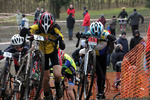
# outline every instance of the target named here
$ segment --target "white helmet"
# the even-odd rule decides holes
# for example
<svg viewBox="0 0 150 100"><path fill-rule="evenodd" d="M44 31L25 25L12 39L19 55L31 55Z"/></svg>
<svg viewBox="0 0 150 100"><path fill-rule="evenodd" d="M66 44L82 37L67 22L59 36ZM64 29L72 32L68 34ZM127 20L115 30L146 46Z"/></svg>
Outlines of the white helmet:
<svg viewBox="0 0 150 100"><path fill-rule="evenodd" d="M104 30L103 24L100 22L93 22L90 26L90 30L92 35L95 36L101 37L99 36L102 34Z"/></svg>
<svg viewBox="0 0 150 100"><path fill-rule="evenodd" d="M18 34L16 34L12 36L11 41L11 45L22 45L24 42L24 37L22 37Z"/></svg>

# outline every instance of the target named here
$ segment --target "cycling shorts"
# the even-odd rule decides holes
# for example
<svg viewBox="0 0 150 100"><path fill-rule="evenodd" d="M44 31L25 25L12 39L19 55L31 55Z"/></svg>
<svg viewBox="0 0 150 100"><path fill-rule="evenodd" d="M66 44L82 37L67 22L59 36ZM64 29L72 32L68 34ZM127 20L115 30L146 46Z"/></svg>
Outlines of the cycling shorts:
<svg viewBox="0 0 150 100"><path fill-rule="evenodd" d="M75 81L75 75L68 74L64 75L68 78L68 84L70 85L74 85Z"/></svg>
<svg viewBox="0 0 150 100"><path fill-rule="evenodd" d="M58 51L54 52L50 54L45 54L45 70L49 70L50 68L50 61L51 59L52 66L57 65L59 65L58 55Z"/></svg>

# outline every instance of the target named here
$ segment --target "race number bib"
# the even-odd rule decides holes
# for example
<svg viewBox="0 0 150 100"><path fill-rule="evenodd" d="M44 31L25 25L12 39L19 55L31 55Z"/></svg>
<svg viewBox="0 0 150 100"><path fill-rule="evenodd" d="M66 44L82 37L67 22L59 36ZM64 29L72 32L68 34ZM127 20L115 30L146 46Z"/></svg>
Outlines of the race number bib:
<svg viewBox="0 0 150 100"><path fill-rule="evenodd" d="M97 39L98 38L90 37L88 39L88 44L91 45L97 45Z"/></svg>
<svg viewBox="0 0 150 100"><path fill-rule="evenodd" d="M44 37L39 35L34 35L34 38L35 40L44 41Z"/></svg>
<svg viewBox="0 0 150 100"><path fill-rule="evenodd" d="M12 58L12 53L8 52L4 52L3 56L5 57Z"/></svg>

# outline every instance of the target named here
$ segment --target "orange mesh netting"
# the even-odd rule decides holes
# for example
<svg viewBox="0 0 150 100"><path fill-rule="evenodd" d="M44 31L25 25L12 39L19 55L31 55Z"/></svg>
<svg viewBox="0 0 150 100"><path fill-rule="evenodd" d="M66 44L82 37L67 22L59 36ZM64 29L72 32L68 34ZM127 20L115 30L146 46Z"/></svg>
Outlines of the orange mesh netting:
<svg viewBox="0 0 150 100"><path fill-rule="evenodd" d="M122 63L121 70L121 98L145 98L149 97L149 80L150 68L149 70L150 64L149 65L150 61L150 23L149 26L148 32L146 37L128 53L125 55Z"/></svg>

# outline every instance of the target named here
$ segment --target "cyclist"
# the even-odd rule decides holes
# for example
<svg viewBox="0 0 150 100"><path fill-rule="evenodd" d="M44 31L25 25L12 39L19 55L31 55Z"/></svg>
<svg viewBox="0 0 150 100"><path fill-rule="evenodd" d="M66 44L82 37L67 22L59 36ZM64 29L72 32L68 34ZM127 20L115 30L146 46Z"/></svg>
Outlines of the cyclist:
<svg viewBox="0 0 150 100"><path fill-rule="evenodd" d="M128 17L128 13L125 11L125 7L120 8L122 9L122 10L118 16L118 18L121 17L121 19L119 19L120 27L120 28L122 32L123 27L125 32L126 24L126 18Z"/></svg>
<svg viewBox="0 0 150 100"><path fill-rule="evenodd" d="M79 51L84 48L87 47L86 42L85 44L85 40L81 40L81 44L80 48L76 49L72 54L72 56L77 66L80 66L80 56Z"/></svg>
<svg viewBox="0 0 150 100"><path fill-rule="evenodd" d="M60 51L60 53L62 61L62 74L66 76L68 79L68 93L70 97L71 100L75 100L75 98L73 90L75 81L76 71L76 65L72 58L67 54L63 51Z"/></svg>
<svg viewBox="0 0 150 100"><path fill-rule="evenodd" d="M45 69L44 73L42 87L43 85L44 95L44 99L47 100L51 99L51 96L49 94L49 86L50 88L49 81L50 77L49 64L50 63L49 60L50 58L53 68L53 72L55 79L56 95L59 99L61 98L63 94L62 95L62 90L60 86L60 82L62 77L61 72L61 66L59 65L58 56L58 45L56 45L56 43L52 41L49 41L45 40L44 42L40 42L39 49L43 51L45 55ZM55 28L55 24L53 24L53 21L51 16L50 13L46 12L40 16L40 17L38 25L37 24L30 26L30 30L31 34L34 33L36 33L46 38L52 39L56 39L56 35L59 36L57 43L59 40L59 48L63 50L65 49L65 45L63 36L60 30L56 27ZM29 34L27 30L25 29L23 30L19 33L23 35L21 36L25 36L25 34ZM54 47L57 46L57 48Z"/></svg>
<svg viewBox="0 0 150 100"><path fill-rule="evenodd" d="M97 99L105 99L105 94L104 90L105 80L106 73L107 63L107 51L109 44L107 42L103 41L99 41L97 46L95 47L96 53L96 68L97 80L98 90ZM110 34L109 33L108 31L104 30L104 28L101 22L93 22L90 26L90 31L84 34L88 34L88 35L90 34L94 36L96 36L102 39L108 39L108 41L114 41L116 40L115 36L114 36ZM78 33L76 35L77 39L79 36L80 35L82 34Z"/></svg>
<svg viewBox="0 0 150 100"><path fill-rule="evenodd" d="M16 34L12 36L11 41L11 45L7 47L4 51L4 52L8 52L12 53L21 52L21 57L25 55L25 53L26 55L29 48L29 45L26 43L25 42L24 37L22 37L18 34ZM20 67L18 62L19 56L20 55L16 55L13 57L14 61L15 68L16 74L18 72L19 68ZM6 58L5 67L6 69L8 62L9 58ZM4 58L2 54L0 57L0 61L1 60Z"/></svg>

